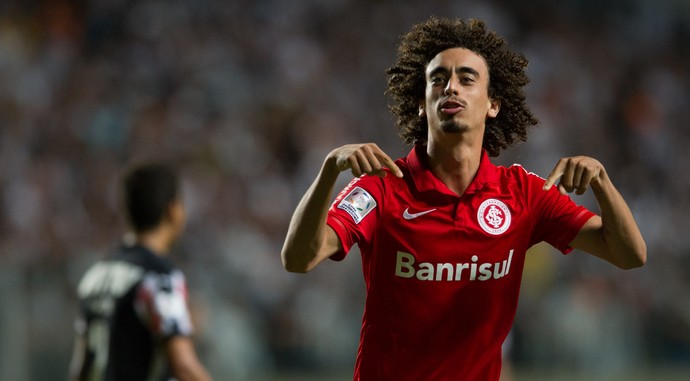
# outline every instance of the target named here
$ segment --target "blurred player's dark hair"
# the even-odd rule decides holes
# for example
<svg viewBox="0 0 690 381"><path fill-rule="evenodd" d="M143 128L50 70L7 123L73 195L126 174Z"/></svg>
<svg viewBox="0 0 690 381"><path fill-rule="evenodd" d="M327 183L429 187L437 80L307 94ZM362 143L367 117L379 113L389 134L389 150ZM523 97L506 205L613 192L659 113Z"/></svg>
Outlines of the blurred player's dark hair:
<svg viewBox="0 0 690 381"><path fill-rule="evenodd" d="M128 221L134 231L139 233L149 231L160 224L172 203L177 199L179 182L177 175L173 169L165 165L157 164L145 164L131 168L125 175L123 181L123 199Z"/></svg>

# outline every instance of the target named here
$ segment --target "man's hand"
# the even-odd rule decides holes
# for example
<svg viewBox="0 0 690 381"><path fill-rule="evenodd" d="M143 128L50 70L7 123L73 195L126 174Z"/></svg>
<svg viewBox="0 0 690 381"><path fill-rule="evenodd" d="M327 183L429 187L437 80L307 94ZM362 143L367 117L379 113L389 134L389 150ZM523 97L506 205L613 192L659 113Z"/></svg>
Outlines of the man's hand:
<svg viewBox="0 0 690 381"><path fill-rule="evenodd" d="M381 177L385 177L386 173L383 169L384 167L390 169L396 177L402 178L403 174L399 168L389 156L385 153L374 143L366 143L362 144L350 144L335 149L328 155L328 159L334 160L337 170L341 172L350 169L354 176L358 177L364 174L374 175Z"/></svg>
<svg viewBox="0 0 690 381"><path fill-rule="evenodd" d="M579 195L583 194L590 186L597 186L606 175L603 165L597 160L590 157L582 156L576 156L574 157L561 158L547 178L543 187L544 190L549 190L556 182L560 178L558 184L558 188L561 194L574 192Z"/></svg>

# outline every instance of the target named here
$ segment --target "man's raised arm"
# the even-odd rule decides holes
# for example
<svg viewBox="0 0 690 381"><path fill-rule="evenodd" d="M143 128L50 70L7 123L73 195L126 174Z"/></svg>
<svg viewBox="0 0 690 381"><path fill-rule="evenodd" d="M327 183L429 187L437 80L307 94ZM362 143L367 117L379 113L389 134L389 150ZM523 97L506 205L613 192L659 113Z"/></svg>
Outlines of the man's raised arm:
<svg viewBox="0 0 690 381"><path fill-rule="evenodd" d="M600 209L601 217L597 216L593 217L584 225L571 244L572 247L580 249L603 259L623 269L629 269L642 266L646 261L646 245L630 209L625 201L611 181L602 164L595 159L584 156L562 158L546 180L544 189L548 190L560 178L558 188L562 194L574 191L578 194L582 194L591 186Z"/></svg>
<svg viewBox="0 0 690 381"><path fill-rule="evenodd" d="M286 271L302 273L308 272L325 259L342 250L342 244L335 231L326 224L326 220L333 193L335 183L340 172L350 169L353 175L358 177L364 174L385 176L384 167L391 169L396 176L402 177L402 173L389 156L373 143L346 145L335 149L328 154L316 178L297 206L292 216L284 244L281 253L281 258Z"/></svg>

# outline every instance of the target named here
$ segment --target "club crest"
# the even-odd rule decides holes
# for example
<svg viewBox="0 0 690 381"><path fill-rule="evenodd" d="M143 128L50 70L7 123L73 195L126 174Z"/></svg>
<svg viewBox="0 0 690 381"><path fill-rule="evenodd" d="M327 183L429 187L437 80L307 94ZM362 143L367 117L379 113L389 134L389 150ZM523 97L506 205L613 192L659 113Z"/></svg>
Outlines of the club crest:
<svg viewBox="0 0 690 381"><path fill-rule="evenodd" d="M511 214L506 204L499 200L495 199L486 199L480 206L477 213L477 221L484 231L492 235L499 235L505 232L509 228L511 221Z"/></svg>

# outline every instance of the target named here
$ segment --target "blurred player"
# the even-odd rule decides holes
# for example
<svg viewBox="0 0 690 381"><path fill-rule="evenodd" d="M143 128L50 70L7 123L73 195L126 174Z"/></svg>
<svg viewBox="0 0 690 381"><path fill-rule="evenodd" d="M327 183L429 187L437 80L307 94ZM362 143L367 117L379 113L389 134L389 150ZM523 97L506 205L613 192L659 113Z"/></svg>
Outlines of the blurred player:
<svg viewBox="0 0 690 381"><path fill-rule="evenodd" d="M527 61L521 54L509 50L503 38L485 28L484 22L432 18L415 26L401 41L396 62L388 71L388 92L395 100L391 106L404 141L415 145L407 157L394 161L373 143L344 145L329 152L316 179L295 209L281 255L287 271L308 272L325 259L342 260L355 243L361 251L367 295L354 374L354 380L373 381L467 380L497 381L501 371L501 346L511 328L515 314L526 249L543 240L566 253L577 247L624 269L642 266L646 260L646 246L630 210L599 161L583 156L561 159L546 180L516 165L508 168L496 166L488 159L519 140L526 140L528 128L538 123L526 106L523 88L529 80L525 72ZM600 206L600 216L574 203L566 193L581 194L591 188ZM348 170L356 177L331 203L338 173Z"/></svg>
<svg viewBox="0 0 690 381"><path fill-rule="evenodd" d="M122 246L110 257L95 264L84 275L77 290L81 305L82 314L77 322L77 336L71 368L71 380L106 380L119 381L145 380L160 381L166 380L203 381L211 379L198 358L191 338L192 328L187 302L187 289L184 275L166 257L172 245L182 232L185 224L185 210L181 201L177 176L169 167L154 164L133 168L124 179L124 202L129 222L135 237L134 242Z"/></svg>

